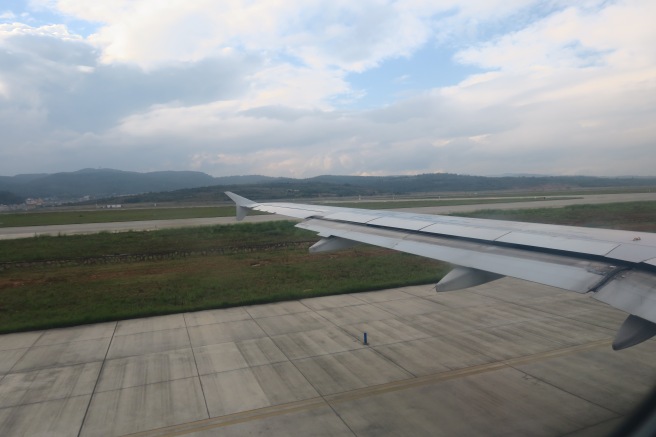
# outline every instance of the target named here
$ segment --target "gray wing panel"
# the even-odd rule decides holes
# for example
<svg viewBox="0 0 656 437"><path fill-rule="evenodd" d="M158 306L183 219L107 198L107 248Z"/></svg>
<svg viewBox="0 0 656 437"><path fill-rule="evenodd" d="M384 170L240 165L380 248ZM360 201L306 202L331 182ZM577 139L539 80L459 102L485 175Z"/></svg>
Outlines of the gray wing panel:
<svg viewBox="0 0 656 437"><path fill-rule="evenodd" d="M331 213L323 217L330 220L351 222L358 223L366 223L376 219L380 215L363 212L347 211L342 211Z"/></svg>
<svg viewBox="0 0 656 437"><path fill-rule="evenodd" d="M515 247L491 246L487 243L432 236L399 230L385 229L347 223L339 223L317 219L310 219L296 226L317 232L324 237L331 236L387 248L498 274L513 277L582 293L594 291L594 297L612 306L656 323L656 295L653 291L656 275L654 271L635 268L618 272L618 268L611 262L595 261L562 255L537 252Z"/></svg>
<svg viewBox="0 0 656 437"><path fill-rule="evenodd" d="M656 257L656 247L651 247L633 244L621 244L614 250L607 254L608 257L629 262L636 263L647 261L655 257Z"/></svg>
<svg viewBox="0 0 656 437"><path fill-rule="evenodd" d="M447 262L467 268L523 279L581 293L593 292L595 298L612 306L632 314L622 326L612 347L624 348L651 337L656 331L656 234L637 232L452 217L288 203L258 203L231 193L226 193L236 202L238 219L243 218L247 209L275 213L307 220L296 226L317 232L325 239L313 247L315 251L329 250L334 247L347 247L350 241L370 244Z"/></svg>
<svg viewBox="0 0 656 437"><path fill-rule="evenodd" d="M369 224L378 226L394 228L408 230L421 230L433 224L433 221L421 220L416 219L412 218L400 218L392 216L382 216L384 217L379 217L369 222Z"/></svg>
<svg viewBox="0 0 656 437"><path fill-rule="evenodd" d="M333 236L405 252L468 267L545 284L582 293L588 292L604 279L605 275L615 268L608 263L597 262L506 247L492 247L488 244L416 234L388 229L382 229L354 224L338 223L317 219L311 219L296 226L317 232L323 236Z"/></svg>
<svg viewBox="0 0 656 437"><path fill-rule="evenodd" d="M283 215L290 217L301 218L306 218L314 216L320 216L326 213L326 209L317 207L315 208L311 205L281 204L283 203L275 204L268 204L264 203L250 208L259 211Z"/></svg>
<svg viewBox="0 0 656 437"><path fill-rule="evenodd" d="M651 233L464 218L386 211L380 211L289 203L258 203L231 193L226 193L236 202L238 215L246 209L252 209L306 219L296 226L317 232L324 238L337 237L347 240L371 244L452 263L457 265L536 282L582 293L593 291L597 299L656 324L656 234Z"/></svg>
<svg viewBox="0 0 656 437"><path fill-rule="evenodd" d="M656 295L653 291L656 276L654 272L635 269L618 274L595 294L594 298L604 302L614 307L635 315L642 318L656 323Z"/></svg>
<svg viewBox="0 0 656 437"><path fill-rule="evenodd" d="M441 235L456 236L466 238L493 241L510 232L507 229L497 229L489 227L478 227L466 225L452 224L446 224L440 223L431 225L422 229L422 232Z"/></svg>
<svg viewBox="0 0 656 437"><path fill-rule="evenodd" d="M565 251L580 254L606 257L611 260L637 263L656 258L656 234L650 233L517 222L453 217L392 211L375 211L361 209L290 203L256 203L240 197L245 202L242 207L300 218L319 217L340 222L365 223L381 227L417 231L425 233L494 242L495 241L541 249Z"/></svg>
<svg viewBox="0 0 656 437"><path fill-rule="evenodd" d="M581 253L600 256L606 255L619 245L616 243L578 238L566 237L550 234L539 234L523 232L510 232L495 240L499 242L515 244L527 246Z"/></svg>
<svg viewBox="0 0 656 437"><path fill-rule="evenodd" d="M648 263L654 265L649 260L656 259L656 234L650 233L600 229L479 219L452 217L391 211L378 211L305 204L283 203L257 203L230 193L240 207L305 219L315 217L341 222L365 224L387 228L485 241L518 245L533 249L554 250L569 252L579 255L590 255L608 258L610 262Z"/></svg>

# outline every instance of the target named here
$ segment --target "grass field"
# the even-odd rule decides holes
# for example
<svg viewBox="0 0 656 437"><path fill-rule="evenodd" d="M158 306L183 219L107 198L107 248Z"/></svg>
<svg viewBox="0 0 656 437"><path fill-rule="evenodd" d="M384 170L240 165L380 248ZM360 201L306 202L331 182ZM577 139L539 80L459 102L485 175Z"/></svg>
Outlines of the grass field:
<svg viewBox="0 0 656 437"><path fill-rule="evenodd" d="M333 255L323 255L308 257L306 249L285 249L272 252L257 252L244 254L214 255L172 260L96 266L42 267L25 271L4 272L0 280L0 332L53 327L214 308L218 308L368 290L436 281L444 271L437 263L383 250L367 248Z"/></svg>
<svg viewBox="0 0 656 437"><path fill-rule="evenodd" d="M247 245L251 246L272 244L277 242L304 241L316 240L314 233L294 227L292 222L246 223L238 225L197 227L177 229L168 229L146 232L101 233L86 235L56 236L41 236L30 238L11 240L0 240L0 263L17 262L28 262L99 257L110 255L151 254L210 251L222 248Z"/></svg>
<svg viewBox="0 0 656 437"><path fill-rule="evenodd" d="M62 236L0 241L0 252L4 269L0 274L0 333L71 325L212 308L216 308L376 289L437 281L445 272L445 266L437 262L381 249L366 247L329 254L308 256L307 249L310 243L301 243L299 247L280 245L289 242L317 241L313 233L295 228L291 222L268 222L264 223L155 231L83 236ZM103 262L106 254L146 255L136 262ZM59 264L63 260L74 261Z"/></svg>
<svg viewBox="0 0 656 437"><path fill-rule="evenodd" d="M264 223L111 234L107 233L83 236L59 236L0 241L0 333L172 313L377 289L413 284L435 283L449 268L443 264L423 258L365 246L333 253L308 256L307 246L318 238L313 233L295 228L291 222L268 222ZM656 202L635 202L603 205L585 205L554 209L499 211L493 210L461 215L501 219L603 227L656 232ZM108 262L107 255L117 255Z"/></svg>
<svg viewBox="0 0 656 437"><path fill-rule="evenodd" d="M427 199L425 200L400 200L378 201L367 201L335 203L327 202L325 205L366 209L389 209L412 208L464 205L479 205L501 203L516 203L542 201L548 202L548 201L572 199L576 199L581 198L573 196L561 197L553 197L538 196L534 197L491 198L452 199L436 200Z"/></svg>
<svg viewBox="0 0 656 437"><path fill-rule="evenodd" d="M188 207L170 208L162 207L111 209L68 211L47 211L12 213L6 213L0 214L0 227L36 226L93 223L157 220L164 220L198 218L229 217L236 215L234 206L217 206L215 207ZM346 206L365 209L386 209L420 207L502 203L542 200L546 201L573 198L577 197L541 197L520 197L501 199L457 199L435 200L384 201L368 202L329 203L325 205ZM252 210L251 215L263 214Z"/></svg>
<svg viewBox="0 0 656 437"><path fill-rule="evenodd" d="M0 227L34 226L91 223L99 223L133 221L160 220L221 217L234 216L236 209L232 206L223 206L219 207L158 208L130 209L110 209L48 212L50 211L12 213L0 213Z"/></svg>
<svg viewBox="0 0 656 437"><path fill-rule="evenodd" d="M483 210L470 213L458 213L459 216L540 223L548 223L566 225L631 230L635 231L656 232L656 202L634 202L588 205L574 205L562 208L547 208L516 210Z"/></svg>

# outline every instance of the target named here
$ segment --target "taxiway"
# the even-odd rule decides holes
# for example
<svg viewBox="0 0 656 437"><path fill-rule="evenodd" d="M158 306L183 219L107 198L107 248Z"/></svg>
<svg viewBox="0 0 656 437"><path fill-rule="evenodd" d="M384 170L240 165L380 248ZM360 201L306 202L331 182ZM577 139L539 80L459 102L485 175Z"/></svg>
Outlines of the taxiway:
<svg viewBox="0 0 656 437"><path fill-rule="evenodd" d="M451 436L458 435L575 436L602 435L615 427L656 382L656 340L619 352L611 351L610 342L625 314L585 296L513 279L503 279L476 288L438 294L428 285L243 307L205 311L0 336L0 435L110 436L132 434L154 436L312 435L317 436ZM368 332L368 345L363 344L363 332Z"/></svg>

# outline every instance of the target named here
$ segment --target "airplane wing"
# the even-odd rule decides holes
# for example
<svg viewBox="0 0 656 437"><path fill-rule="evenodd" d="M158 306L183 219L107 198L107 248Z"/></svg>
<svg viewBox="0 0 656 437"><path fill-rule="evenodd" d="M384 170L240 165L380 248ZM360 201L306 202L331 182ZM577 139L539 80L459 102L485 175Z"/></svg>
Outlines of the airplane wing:
<svg viewBox="0 0 656 437"><path fill-rule="evenodd" d="M448 262L457 266L436 285L437 291L450 291L482 284L506 276L513 277L581 293L591 293L594 298L630 314L619 329L613 344L615 350L624 349L656 336L656 234L650 233L445 216L277 202L258 203L230 192L225 193L236 203L238 220L242 220L250 209L304 219L297 227L317 232L321 239L309 249L311 253L342 249L358 243L365 243Z"/></svg>

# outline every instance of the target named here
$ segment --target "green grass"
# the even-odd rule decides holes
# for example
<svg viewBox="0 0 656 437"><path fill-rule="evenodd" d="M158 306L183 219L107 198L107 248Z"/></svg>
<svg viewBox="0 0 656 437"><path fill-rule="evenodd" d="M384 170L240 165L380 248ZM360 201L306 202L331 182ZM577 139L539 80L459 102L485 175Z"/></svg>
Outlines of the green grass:
<svg viewBox="0 0 656 437"><path fill-rule="evenodd" d="M281 241L297 241L316 240L315 233L296 228L293 222L283 221L273 221L261 223L247 223L235 225L222 225L176 229L169 229L146 232L102 233L87 235L55 236L39 236L30 238L11 240L0 240L0 262L27 262L97 257L108 255L127 254L167 253L179 251L194 252L236 246L269 244Z"/></svg>
<svg viewBox="0 0 656 437"><path fill-rule="evenodd" d="M469 213L458 213L453 215L468 217L518 221L590 227L600 227L612 229L619 229L649 232L656 232L656 202L652 201L645 202L632 202L584 205L574 205L561 208L548 208L517 210L482 210Z"/></svg>
<svg viewBox="0 0 656 437"><path fill-rule="evenodd" d="M437 281L445 272L444 266L434 261L375 248L366 248L331 254L309 256L305 249L285 249L268 252L259 252L187 258L180 260L96 266L44 267L35 269L6 271L0 275L0 333L33 329L38 329L214 308L218 308L378 289Z"/></svg>
<svg viewBox="0 0 656 437"><path fill-rule="evenodd" d="M537 196L535 197L516 197L492 199L488 198L456 199L434 200L436 199L414 200L368 201L350 202L335 203L331 202L324 204L331 206L348 207L364 209L391 209L410 208L431 207L446 206L487 204L504 203L514 203L557 200L576 199L581 198L572 196L566 197L551 197Z"/></svg>
<svg viewBox="0 0 656 437"><path fill-rule="evenodd" d="M236 215L234 206L222 206L220 207L196 207L174 208L115 209L64 211L49 211L0 214L0 227L35 226L90 223L99 223L133 221L162 220L198 218L227 217Z"/></svg>
<svg viewBox="0 0 656 437"><path fill-rule="evenodd" d="M292 222L271 222L125 233L46 237L0 241L0 261L6 263L33 263L25 265L4 265L5 270L0 272L0 333L54 327L213 308L218 308L425 283L438 281L445 270L444 266L437 262L377 248L360 248L335 253L309 256L307 250L309 243L302 243L300 248L285 246L281 243L316 241L314 233L296 228ZM84 264L86 260L111 254L197 253L208 250L207 255L194 255L135 262ZM56 261L77 259L81 262L58 265ZM223 254L211 250L234 248ZM261 250L260 245L268 246L268 250Z"/></svg>

